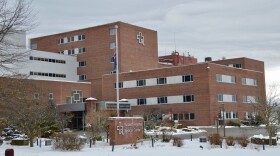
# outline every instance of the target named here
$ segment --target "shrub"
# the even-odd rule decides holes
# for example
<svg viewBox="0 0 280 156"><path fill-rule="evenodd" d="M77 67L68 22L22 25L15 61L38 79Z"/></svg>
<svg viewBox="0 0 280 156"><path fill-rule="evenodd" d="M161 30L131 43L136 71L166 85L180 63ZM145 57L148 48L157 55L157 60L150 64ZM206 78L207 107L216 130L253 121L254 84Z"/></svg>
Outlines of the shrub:
<svg viewBox="0 0 280 156"><path fill-rule="evenodd" d="M73 151L74 150L81 150L84 144L84 142L79 138L77 134L69 133L58 133L53 136L54 142L53 147L54 149L67 150Z"/></svg>
<svg viewBox="0 0 280 156"><path fill-rule="evenodd" d="M231 120L226 123L227 126L235 126L240 127L240 125L241 125L239 121L233 121Z"/></svg>
<svg viewBox="0 0 280 156"><path fill-rule="evenodd" d="M230 136L226 138L226 142L228 146L234 146L235 145L235 141L233 137L231 136Z"/></svg>
<svg viewBox="0 0 280 156"><path fill-rule="evenodd" d="M254 138L251 138L251 143L262 145L262 144L269 145L269 139ZM272 139L272 145L277 145L277 143L276 139Z"/></svg>
<svg viewBox="0 0 280 156"><path fill-rule="evenodd" d="M4 144L3 143L3 140L1 138L0 140L0 145Z"/></svg>
<svg viewBox="0 0 280 156"><path fill-rule="evenodd" d="M238 143L239 144L243 147L247 147L247 146L249 142L250 141L246 138L248 137L243 136L241 137L236 138Z"/></svg>
<svg viewBox="0 0 280 156"><path fill-rule="evenodd" d="M167 129L163 129L161 130L162 132L162 142L170 142L170 141L172 138L172 131Z"/></svg>
<svg viewBox="0 0 280 156"><path fill-rule="evenodd" d="M23 139L19 140L21 139L16 139L11 141L11 145L24 146L28 146L29 144L29 140Z"/></svg>
<svg viewBox="0 0 280 156"><path fill-rule="evenodd" d="M208 139L211 145L220 145L221 143L221 138L219 134L212 134L208 136Z"/></svg>
<svg viewBox="0 0 280 156"><path fill-rule="evenodd" d="M93 140L98 141L102 141L102 136L95 136L93 139Z"/></svg>
<svg viewBox="0 0 280 156"><path fill-rule="evenodd" d="M183 142L181 138L178 138L174 137L173 140L173 146L175 146L179 147L183 146Z"/></svg>

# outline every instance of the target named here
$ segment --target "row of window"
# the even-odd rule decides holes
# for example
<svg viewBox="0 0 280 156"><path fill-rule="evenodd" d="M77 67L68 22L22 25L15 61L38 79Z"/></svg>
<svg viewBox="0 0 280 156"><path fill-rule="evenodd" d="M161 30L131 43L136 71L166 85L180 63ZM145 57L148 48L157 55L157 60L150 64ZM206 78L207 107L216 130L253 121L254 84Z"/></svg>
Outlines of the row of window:
<svg viewBox="0 0 280 156"><path fill-rule="evenodd" d="M62 74L52 73L36 72L31 71L30 74L31 75L42 76L53 77L66 78L66 74Z"/></svg>
<svg viewBox="0 0 280 156"><path fill-rule="evenodd" d="M237 97L236 95L222 94L218 94L217 96L218 102L237 102ZM243 96L243 103L257 103L259 102L259 98L256 96Z"/></svg>
<svg viewBox="0 0 280 156"><path fill-rule="evenodd" d="M34 60L47 62L58 63L64 64L67 62L65 60L61 60L48 58L37 57L31 56L30 55L29 60Z"/></svg>
<svg viewBox="0 0 280 156"><path fill-rule="evenodd" d="M48 99L51 100L55 99L54 98L53 93L49 93L48 95ZM34 93L34 99L40 99L40 94L38 93Z"/></svg>
<svg viewBox="0 0 280 156"><path fill-rule="evenodd" d="M70 55L74 55L84 53L86 52L86 48L73 48L75 49L64 50L57 52L60 54Z"/></svg>
<svg viewBox="0 0 280 156"><path fill-rule="evenodd" d="M236 83L236 79L235 76L226 75L220 74L216 74L216 80L217 82L232 83ZM241 81L242 81L242 85L246 85L257 86L257 81L256 79L246 78L242 78Z"/></svg>
<svg viewBox="0 0 280 156"><path fill-rule="evenodd" d="M119 82L119 88L129 88L136 87L147 86L160 85L167 84L169 79L170 82L168 83L171 84L185 82L193 82L193 76L191 75L182 75L184 76L167 77L156 78L156 82L154 85L153 79L145 79L133 81L129 81ZM149 81L149 85L147 85L146 81ZM114 85L116 89L116 84L114 84ZM125 83L125 87L124 85Z"/></svg>
<svg viewBox="0 0 280 156"><path fill-rule="evenodd" d="M85 35L78 35L70 37L61 38L57 40L57 44L61 44L68 43L72 42L85 40Z"/></svg>
<svg viewBox="0 0 280 156"><path fill-rule="evenodd" d="M184 113L172 114L173 118L173 120L194 120L195 118L195 113L191 113L187 112L188 113Z"/></svg>
<svg viewBox="0 0 280 156"><path fill-rule="evenodd" d="M182 96L179 97L182 97L182 102L191 103L189 102L194 102L194 95L186 95ZM157 103L159 104L163 104L168 103L168 98L172 98L170 97L165 96L163 97L157 97ZM141 98L137 99L137 105L146 105L147 103L147 98Z"/></svg>
<svg viewBox="0 0 280 156"><path fill-rule="evenodd" d="M219 114L219 118L221 119L225 118L223 119L238 119L238 112L223 112L225 113L222 112L220 113Z"/></svg>

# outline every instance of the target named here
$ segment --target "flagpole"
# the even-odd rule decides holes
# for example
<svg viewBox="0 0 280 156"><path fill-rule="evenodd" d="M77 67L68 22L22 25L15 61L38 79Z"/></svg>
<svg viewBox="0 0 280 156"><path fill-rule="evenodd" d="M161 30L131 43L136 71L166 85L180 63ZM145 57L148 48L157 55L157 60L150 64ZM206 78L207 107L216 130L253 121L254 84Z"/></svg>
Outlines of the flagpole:
<svg viewBox="0 0 280 156"><path fill-rule="evenodd" d="M119 72L118 63L119 65L118 60L118 25L115 25L116 37L116 41L115 45L116 51L116 59L115 57L116 61L115 59L116 63L116 93L117 109L117 117L119 117Z"/></svg>

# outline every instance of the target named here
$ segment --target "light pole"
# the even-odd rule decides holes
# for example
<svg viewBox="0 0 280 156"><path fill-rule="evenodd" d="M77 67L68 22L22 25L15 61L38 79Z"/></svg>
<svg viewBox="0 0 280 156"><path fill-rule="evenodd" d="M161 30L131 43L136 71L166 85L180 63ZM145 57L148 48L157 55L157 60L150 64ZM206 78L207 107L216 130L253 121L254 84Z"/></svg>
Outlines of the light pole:
<svg viewBox="0 0 280 156"><path fill-rule="evenodd" d="M225 133L225 125L226 127L225 120L225 115L224 104L222 104L223 118L224 130L223 128L224 132L224 138L226 136Z"/></svg>

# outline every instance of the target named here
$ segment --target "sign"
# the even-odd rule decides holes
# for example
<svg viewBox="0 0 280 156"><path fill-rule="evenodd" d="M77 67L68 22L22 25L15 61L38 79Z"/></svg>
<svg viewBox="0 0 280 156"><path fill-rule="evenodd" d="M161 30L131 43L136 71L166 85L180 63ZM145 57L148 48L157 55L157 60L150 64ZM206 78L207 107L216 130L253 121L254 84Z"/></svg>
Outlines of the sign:
<svg viewBox="0 0 280 156"><path fill-rule="evenodd" d="M135 123L134 122L130 123L123 123L123 125L120 121L119 124L117 126L117 130L119 135L124 135L128 133L136 133L141 132L141 131L143 128L143 123L140 122L139 124L139 122Z"/></svg>

